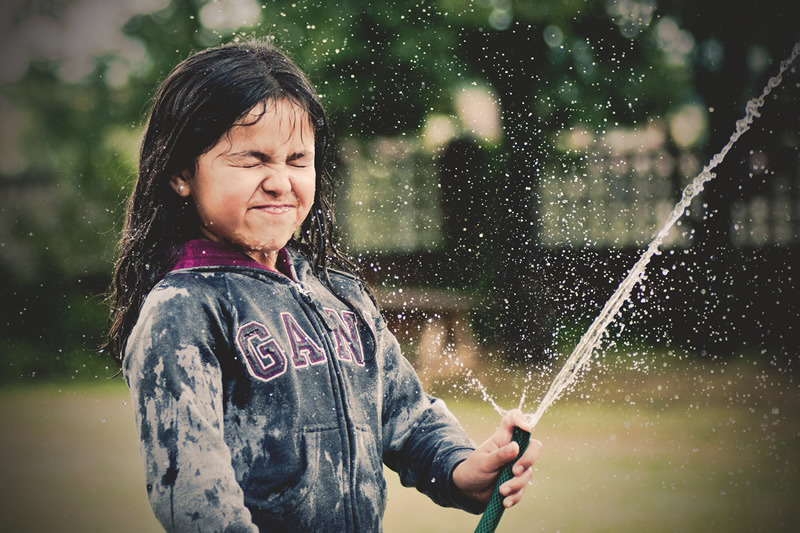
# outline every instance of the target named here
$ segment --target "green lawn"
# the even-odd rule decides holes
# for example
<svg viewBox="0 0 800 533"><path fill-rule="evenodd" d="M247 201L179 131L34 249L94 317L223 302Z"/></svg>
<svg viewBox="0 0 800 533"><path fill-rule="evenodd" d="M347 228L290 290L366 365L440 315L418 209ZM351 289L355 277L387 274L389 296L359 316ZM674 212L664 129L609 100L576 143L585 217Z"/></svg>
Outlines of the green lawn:
<svg viewBox="0 0 800 533"><path fill-rule="evenodd" d="M795 531L800 521L800 393L791 373L780 372L767 365L743 363L662 368L661 372L617 371L588 376L581 388L547 412L534 433L546 446L524 502L504 515L497 531ZM2 531L87 531L144 532L160 530L148 507L127 390L120 379L100 385L45 385L11 388L0 391L2 505ZM411 489L402 488L393 472L387 472L390 486L385 525L386 532L458 532L474 530L479 517L439 508ZM447 401L473 438L482 441L499 421L498 415L471 393L459 393Z"/></svg>

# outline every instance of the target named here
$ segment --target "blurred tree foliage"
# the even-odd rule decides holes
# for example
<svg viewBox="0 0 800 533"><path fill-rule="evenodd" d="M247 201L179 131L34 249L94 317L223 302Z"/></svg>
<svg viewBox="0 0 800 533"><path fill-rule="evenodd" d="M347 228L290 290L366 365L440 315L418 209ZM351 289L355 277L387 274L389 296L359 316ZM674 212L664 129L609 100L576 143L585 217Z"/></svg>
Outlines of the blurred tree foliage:
<svg viewBox="0 0 800 533"><path fill-rule="evenodd" d="M527 2L507 0L398 0L391 2L266 0L255 5L261 10L256 22L240 27L204 27L213 9L218 15L238 1L173 0L159 12L133 16L121 31L145 45L146 59L122 85L109 83L108 71L114 56L97 57L93 72L79 83L62 80L53 61L33 61L22 79L2 90L29 117L22 142L28 167L21 176L4 176L1 186L12 194L2 202L3 223L0 273L3 277L4 380L16 380L29 375L61 375L81 369L87 359L51 355L91 351L100 341L105 324L102 294L108 281L126 198L134 179L136 145L154 89L174 65L192 51L232 40L270 36L307 71L323 96L339 139L419 135L427 117L434 113L454 116L454 93L475 83L488 84L499 99L503 134L499 143L487 144L466 134L459 140L482 154L480 169L462 189L485 195L481 212L456 194L455 207L483 215L488 234L471 248L469 270L429 280L432 284L468 287L489 295L481 322L518 353L540 352L547 343L554 311L547 295L558 274L536 265L540 259L536 186L550 159L568 167L570 155L553 154L554 136L578 123L589 124L599 132L614 125L642 123L687 102L713 103L718 111L711 115L709 153L717 150L741 114L744 98L752 96L799 37L795 25L788 24L787 3L762 3L747 10L679 1L632 0ZM667 17L689 33L695 46L678 61L672 62L657 23ZM763 50L771 68L749 69L753 49ZM102 356L92 355L92 376L106 369ZM722 45L723 56L705 53ZM717 228L717 239L726 240L725 228Z"/></svg>

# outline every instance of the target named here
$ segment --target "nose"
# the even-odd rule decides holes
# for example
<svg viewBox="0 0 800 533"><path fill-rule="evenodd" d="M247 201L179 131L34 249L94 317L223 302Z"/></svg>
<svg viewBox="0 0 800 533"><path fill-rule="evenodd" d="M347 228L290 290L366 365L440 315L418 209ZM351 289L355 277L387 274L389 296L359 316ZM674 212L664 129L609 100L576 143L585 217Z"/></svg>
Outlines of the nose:
<svg viewBox="0 0 800 533"><path fill-rule="evenodd" d="M289 170L286 165L275 165L270 168L261 183L261 188L266 192L279 197L291 191L292 187Z"/></svg>

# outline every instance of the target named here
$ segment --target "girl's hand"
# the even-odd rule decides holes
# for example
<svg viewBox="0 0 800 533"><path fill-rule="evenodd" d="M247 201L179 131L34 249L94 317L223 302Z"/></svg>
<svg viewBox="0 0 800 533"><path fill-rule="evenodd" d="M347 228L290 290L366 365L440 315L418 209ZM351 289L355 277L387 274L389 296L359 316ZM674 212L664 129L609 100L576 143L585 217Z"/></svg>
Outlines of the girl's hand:
<svg viewBox="0 0 800 533"><path fill-rule="evenodd" d="M514 459L519 452L519 445L511 440L514 425L530 432L530 427L521 411L514 409L505 416L495 433L464 461L456 466L452 476L453 482L464 495L484 503L488 503L502 467ZM523 455L514 465L512 469L513 477L500 486L500 494L504 497L503 504L508 509L520 501L528 484L532 478L532 465L538 460L543 444L537 440L531 439L527 449Z"/></svg>

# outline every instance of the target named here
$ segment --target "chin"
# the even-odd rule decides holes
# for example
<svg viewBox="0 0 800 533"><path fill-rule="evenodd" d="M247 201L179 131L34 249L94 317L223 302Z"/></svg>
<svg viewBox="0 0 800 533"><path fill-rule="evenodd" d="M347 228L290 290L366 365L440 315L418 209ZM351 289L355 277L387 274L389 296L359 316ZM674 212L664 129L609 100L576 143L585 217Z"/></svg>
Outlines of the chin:
<svg viewBox="0 0 800 533"><path fill-rule="evenodd" d="M245 250L253 252L264 253L264 254L275 253L287 245L290 239L278 240L256 243L250 243L242 244L241 247Z"/></svg>

